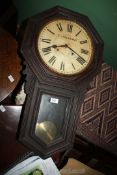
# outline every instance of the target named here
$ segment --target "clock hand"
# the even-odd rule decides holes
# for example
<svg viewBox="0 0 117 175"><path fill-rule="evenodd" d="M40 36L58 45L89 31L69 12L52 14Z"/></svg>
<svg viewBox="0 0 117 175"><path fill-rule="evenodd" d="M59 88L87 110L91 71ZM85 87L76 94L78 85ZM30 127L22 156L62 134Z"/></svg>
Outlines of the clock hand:
<svg viewBox="0 0 117 175"><path fill-rule="evenodd" d="M70 47L66 44L65 46L73 52L80 57L80 55Z"/></svg>
<svg viewBox="0 0 117 175"><path fill-rule="evenodd" d="M62 47L66 47L66 44L62 45L57 45L59 46L55 45L52 45L46 48L55 48Z"/></svg>
<svg viewBox="0 0 117 175"><path fill-rule="evenodd" d="M81 57L79 54L66 44L62 45L57 45L59 46L55 45L52 45L46 48L52 48L57 49L55 48L62 47L67 48L77 55L79 57ZM85 60L84 59L84 61L85 61Z"/></svg>
<svg viewBox="0 0 117 175"><path fill-rule="evenodd" d="M82 65L87 61L79 55L79 54L66 44L66 47L69 49L78 56L76 60Z"/></svg>
<svg viewBox="0 0 117 175"><path fill-rule="evenodd" d="M59 45L58 46L56 45L51 46L54 48L62 47L66 47L66 44L62 45Z"/></svg>

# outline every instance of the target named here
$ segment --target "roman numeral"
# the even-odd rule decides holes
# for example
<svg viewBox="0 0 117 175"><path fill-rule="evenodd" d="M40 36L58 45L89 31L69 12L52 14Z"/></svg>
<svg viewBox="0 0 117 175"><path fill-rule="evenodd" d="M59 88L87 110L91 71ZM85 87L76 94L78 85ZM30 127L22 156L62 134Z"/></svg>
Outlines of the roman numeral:
<svg viewBox="0 0 117 175"><path fill-rule="evenodd" d="M47 29L51 34L55 35L55 33L49 29L47 27Z"/></svg>
<svg viewBox="0 0 117 175"><path fill-rule="evenodd" d="M54 55L48 62L53 65L56 61L56 57Z"/></svg>
<svg viewBox="0 0 117 175"><path fill-rule="evenodd" d="M49 54L51 51L51 47L45 47L47 48L42 48L42 50L44 54L45 55Z"/></svg>
<svg viewBox="0 0 117 175"><path fill-rule="evenodd" d="M85 59L80 56L78 56L76 60L82 65L86 62Z"/></svg>
<svg viewBox="0 0 117 175"><path fill-rule="evenodd" d="M82 40L84 41L80 41L80 44L84 44L87 43L87 40Z"/></svg>
<svg viewBox="0 0 117 175"><path fill-rule="evenodd" d="M61 63L60 70L64 71L65 67L64 63L62 61Z"/></svg>
<svg viewBox="0 0 117 175"><path fill-rule="evenodd" d="M88 50L82 49L81 48L81 53L88 54Z"/></svg>
<svg viewBox="0 0 117 175"><path fill-rule="evenodd" d="M50 44L51 43L51 39L42 39L42 42L49 43Z"/></svg>
<svg viewBox="0 0 117 175"><path fill-rule="evenodd" d="M67 25L67 32L72 32L73 26L74 25L68 24Z"/></svg>
<svg viewBox="0 0 117 175"><path fill-rule="evenodd" d="M73 63L72 62L72 66L75 71L75 67Z"/></svg>
<svg viewBox="0 0 117 175"><path fill-rule="evenodd" d="M80 31L74 36L78 36L81 32L81 29Z"/></svg>
<svg viewBox="0 0 117 175"><path fill-rule="evenodd" d="M58 23L57 26L59 30L59 31L63 31L61 24L62 23Z"/></svg>

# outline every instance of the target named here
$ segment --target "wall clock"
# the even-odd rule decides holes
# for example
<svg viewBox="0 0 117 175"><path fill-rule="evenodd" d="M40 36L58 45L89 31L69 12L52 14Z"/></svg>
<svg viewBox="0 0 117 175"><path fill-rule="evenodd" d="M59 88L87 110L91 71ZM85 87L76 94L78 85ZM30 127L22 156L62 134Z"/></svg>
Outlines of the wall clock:
<svg viewBox="0 0 117 175"><path fill-rule="evenodd" d="M85 93L90 81L97 72L99 70L102 58L103 50L103 42L87 16L83 15L58 6L30 18L26 28L23 41L21 47L21 53L25 60L24 64L26 65L25 71L26 77L26 83L25 88L27 96L22 115L19 130L19 141L44 158L50 156L56 152L66 150L71 148L73 144L79 111Z"/></svg>
<svg viewBox="0 0 117 175"><path fill-rule="evenodd" d="M38 38L38 43L37 48L41 58L43 62L47 67L56 73L63 75L71 75L78 74L88 67L88 66L92 60L93 54L94 48L93 50L93 45L91 37L88 34L86 30L84 30L82 26L72 20L64 19L54 19L45 25L40 32Z"/></svg>

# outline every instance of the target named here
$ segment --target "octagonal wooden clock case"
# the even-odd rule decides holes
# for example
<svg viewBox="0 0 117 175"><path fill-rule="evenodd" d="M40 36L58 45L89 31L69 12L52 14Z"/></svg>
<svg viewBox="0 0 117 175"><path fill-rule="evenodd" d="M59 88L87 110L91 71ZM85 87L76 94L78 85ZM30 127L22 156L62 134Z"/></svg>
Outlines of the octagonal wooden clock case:
<svg viewBox="0 0 117 175"><path fill-rule="evenodd" d="M77 125L77 121L79 114L79 110L85 93L90 81L99 69L101 62L103 50L103 42L90 21L88 17L83 15L61 7L55 7L30 18L26 28L23 41L21 47L21 52L25 60L26 70L25 68L26 78L25 88L27 96L21 119L19 135L19 140L25 145L44 158L50 156L56 152L70 149L73 145L74 138Z"/></svg>

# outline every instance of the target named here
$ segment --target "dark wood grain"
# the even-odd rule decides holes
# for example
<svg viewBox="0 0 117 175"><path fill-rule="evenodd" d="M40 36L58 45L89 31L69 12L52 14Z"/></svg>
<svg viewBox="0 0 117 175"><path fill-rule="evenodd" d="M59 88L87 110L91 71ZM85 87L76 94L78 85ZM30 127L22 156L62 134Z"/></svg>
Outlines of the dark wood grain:
<svg viewBox="0 0 117 175"><path fill-rule="evenodd" d="M9 33L4 30L0 28L0 103L3 100L14 90L18 83L20 79L20 69L21 71L20 59L17 53L17 43L15 39ZM8 78L9 75L12 75L14 79L14 82L10 82Z"/></svg>
<svg viewBox="0 0 117 175"><path fill-rule="evenodd" d="M17 129L19 121L22 108L22 106L4 106L6 110L5 112L1 112L0 110L0 172L7 169L10 165L12 165L22 158L29 150L28 150L21 144L17 141L16 136Z"/></svg>

